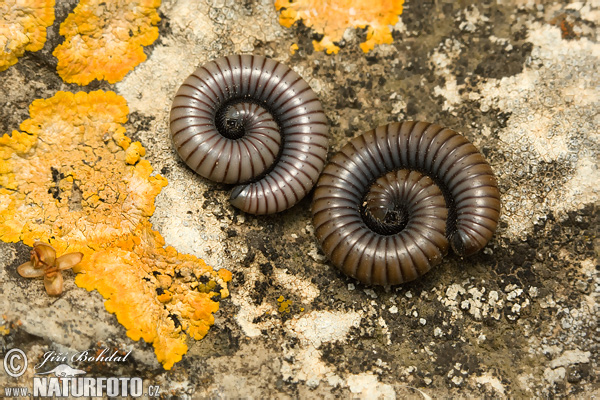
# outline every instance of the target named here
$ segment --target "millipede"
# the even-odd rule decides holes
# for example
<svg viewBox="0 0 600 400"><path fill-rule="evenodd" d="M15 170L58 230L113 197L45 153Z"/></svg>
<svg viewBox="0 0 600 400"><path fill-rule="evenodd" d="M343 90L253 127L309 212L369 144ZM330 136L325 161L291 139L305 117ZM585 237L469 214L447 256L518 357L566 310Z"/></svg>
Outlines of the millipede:
<svg viewBox="0 0 600 400"><path fill-rule="evenodd" d="M175 149L188 166L198 174L213 181L236 185L231 192L230 201L233 206L252 214L268 214L283 211L300 201L313 187L325 164L328 146L328 125L320 101L307 83L292 69L271 59L252 55L234 55L217 59L199 67L180 86L173 101L170 117L170 128Z"/></svg>
<svg viewBox="0 0 600 400"><path fill-rule="evenodd" d="M484 248L495 232L500 214L500 198L497 181L490 166L474 145L454 130L430 123L409 121L382 126L356 137L348 142L328 163L317 183L312 205L312 217L317 239L329 260L344 273L366 284L395 285L416 279L441 262L450 246L459 257L471 255Z"/></svg>

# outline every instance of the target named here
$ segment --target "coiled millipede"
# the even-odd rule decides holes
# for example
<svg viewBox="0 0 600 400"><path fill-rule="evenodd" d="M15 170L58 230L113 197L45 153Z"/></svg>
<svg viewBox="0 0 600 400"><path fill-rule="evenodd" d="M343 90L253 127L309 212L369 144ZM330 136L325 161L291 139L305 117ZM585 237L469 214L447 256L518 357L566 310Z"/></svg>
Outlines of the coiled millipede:
<svg viewBox="0 0 600 400"><path fill-rule="evenodd" d="M268 214L282 211L294 205L311 190L324 166L328 148L327 121L320 102L306 82L296 73L285 65L264 57L248 55L235 55L218 59L201 66L184 81L175 96L170 114L170 127L175 148L186 164L201 176L217 182L240 184L233 189L230 200L235 207L252 214Z"/></svg>
<svg viewBox="0 0 600 400"><path fill-rule="evenodd" d="M325 253L332 263L348 275L368 284L393 285L413 280L422 275L441 262L450 245L456 254L463 256L471 255L484 247L495 232L500 212L500 201L497 183L490 166L476 148L465 138L451 129L425 122L402 122L383 126L352 139L333 157L325 168L316 186L312 209L315 233Z"/></svg>

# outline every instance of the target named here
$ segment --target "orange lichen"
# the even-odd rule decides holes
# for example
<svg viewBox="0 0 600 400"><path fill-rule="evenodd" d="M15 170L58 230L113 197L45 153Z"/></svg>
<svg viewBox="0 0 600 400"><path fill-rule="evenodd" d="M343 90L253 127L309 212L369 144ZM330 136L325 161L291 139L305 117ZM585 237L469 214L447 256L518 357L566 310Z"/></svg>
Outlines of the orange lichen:
<svg viewBox="0 0 600 400"><path fill-rule="evenodd" d="M282 294L277 300L279 304L279 309L278 309L280 313L288 313L290 312L290 308L289 308L293 302L291 301L293 300L285 300L284 296Z"/></svg>
<svg viewBox="0 0 600 400"><path fill-rule="evenodd" d="M94 79L106 80L110 83L117 83L131 70L147 58L142 48L153 43L158 37L158 29L156 25L160 19L156 10L160 4L160 0L117 0L113 1L97 0L81 0L79 4L60 26L60 34L65 36L65 41L56 47L53 54L58 59L57 70L65 82L86 85Z"/></svg>
<svg viewBox="0 0 600 400"><path fill-rule="evenodd" d="M126 148L126 163L128 164L132 164L132 165L138 162L140 158L144 156L145 154L145 150L142 146L140 142L134 142Z"/></svg>
<svg viewBox="0 0 600 400"><path fill-rule="evenodd" d="M124 99L114 93L97 91L90 93L76 93L60 92L48 100L35 100L30 107L31 118L21 124L21 132L13 132L12 136L5 135L0 141L0 233L3 240L13 241L22 240L30 246L36 239L49 237L67 243L88 241L91 248L100 247L95 243L102 243L131 232L144 219L154 212L154 198L167 183L161 176L151 176L152 168L145 159L132 166L126 167L126 149L131 141L124 139L125 128L121 124L127 121L128 108ZM69 252L58 243L52 243L59 253Z"/></svg>
<svg viewBox="0 0 600 400"><path fill-rule="evenodd" d="M46 41L46 28L52 24L55 18L54 11L55 0L0 0L0 71L5 70L16 63L19 57L23 55L25 51L37 51L43 48Z"/></svg>
<svg viewBox="0 0 600 400"><path fill-rule="evenodd" d="M3 321L1 322L0 323L0 335L5 336L9 334L10 334L10 329L6 314L2 316Z"/></svg>
<svg viewBox="0 0 600 400"><path fill-rule="evenodd" d="M222 297L227 296L226 281L202 261L193 256L180 254L172 247L164 247L164 240L160 234L152 229L150 223L145 219L130 234L122 237L111 245L92 253L90 262L85 265L75 281L78 285L89 290L96 289L107 298L105 305L108 311L116 314L118 321L128 329L127 335L134 340L142 339L153 344L158 359L167 370L187 352L185 333L197 340L202 339L214 322L213 314L220 306L212 298L218 294L210 290L199 290L198 277L208 277L215 287L219 284L223 287ZM107 277L118 277L118 279L107 279Z"/></svg>
<svg viewBox="0 0 600 400"><path fill-rule="evenodd" d="M376 44L392 43L392 36L389 26L398 23L398 16L402 13L404 0L332 0L328 1L316 0L275 0L275 6L277 10L281 9L280 24L286 27L291 27L296 21L303 20L305 25L324 35L320 41L312 41L316 51L325 51L336 54L341 49L334 43L341 40L346 28L367 28L367 39L360 46L365 53L373 49Z"/></svg>
<svg viewBox="0 0 600 400"><path fill-rule="evenodd" d="M50 99L34 101L30 107L30 118L21 124L21 130L0 138L0 241L15 242L21 240L29 246L37 239L45 239L60 253L78 251L84 254L83 261L73 269L78 273L74 283L89 290L97 290L107 299L105 303L107 310L114 313L131 338L153 343L158 360L168 369L187 351L186 336L201 339L213 323L213 313L218 310L217 296L228 297L227 284L232 275L226 270L215 271L195 256L179 254L171 247L166 247L162 236L152 228L148 219L154 210L154 199L167 182L159 175L152 176L152 168L147 160L140 159L144 149L126 137L123 124L127 119L128 108L124 99L112 92L97 91L89 93L59 92Z"/></svg>
<svg viewBox="0 0 600 400"><path fill-rule="evenodd" d="M548 22L551 24L560 27L562 39L569 40L576 39L580 36L576 33L575 29L575 20L573 16L569 14L565 13L561 13L561 14L555 17Z"/></svg>

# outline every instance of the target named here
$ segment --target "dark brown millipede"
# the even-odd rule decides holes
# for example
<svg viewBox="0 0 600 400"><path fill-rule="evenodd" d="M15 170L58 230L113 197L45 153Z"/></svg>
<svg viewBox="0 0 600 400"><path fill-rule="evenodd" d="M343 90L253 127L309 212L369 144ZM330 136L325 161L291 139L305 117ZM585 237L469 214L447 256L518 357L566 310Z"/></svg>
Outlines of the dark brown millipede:
<svg viewBox="0 0 600 400"><path fill-rule="evenodd" d="M235 55L217 59L200 67L184 81L175 96L170 114L170 127L175 148L186 164L200 175L216 182L242 184L233 189L230 200L235 207L252 214L268 214L282 211L294 205L311 190L324 166L328 148L327 121L318 98L305 81L296 73L285 65L264 57L249 55Z"/></svg>
<svg viewBox="0 0 600 400"><path fill-rule="evenodd" d="M348 275L368 284L393 285L416 279L441 262L450 245L458 256L468 256L482 249L491 238L497 226L500 212L500 199L496 179L490 166L476 148L465 138L451 129L425 122L405 122L390 124L365 133L351 140L330 160L317 183L312 207L313 221L317 238L330 261Z"/></svg>

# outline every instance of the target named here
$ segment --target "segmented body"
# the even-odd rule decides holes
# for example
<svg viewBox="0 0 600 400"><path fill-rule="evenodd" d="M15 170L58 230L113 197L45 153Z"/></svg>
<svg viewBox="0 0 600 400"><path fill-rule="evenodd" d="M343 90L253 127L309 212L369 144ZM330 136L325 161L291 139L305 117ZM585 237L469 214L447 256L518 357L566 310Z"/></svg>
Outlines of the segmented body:
<svg viewBox="0 0 600 400"><path fill-rule="evenodd" d="M352 139L330 160L317 184L312 208L315 233L324 251L334 265L350 276L368 284L393 285L412 280L424 274L441 261L450 245L456 253L462 256L471 255L484 247L495 232L500 212L500 199L496 180L490 166L476 148L465 138L451 129L425 122L404 122L383 126Z"/></svg>
<svg viewBox="0 0 600 400"><path fill-rule="evenodd" d="M282 211L294 205L310 191L324 166L328 143L326 118L319 100L305 81L287 66L261 56L237 55L220 58L200 67L181 84L173 102L170 119L173 142L179 154L189 167L202 176L217 182L240 184L233 189L230 201L236 207L251 214L268 214Z"/></svg>

